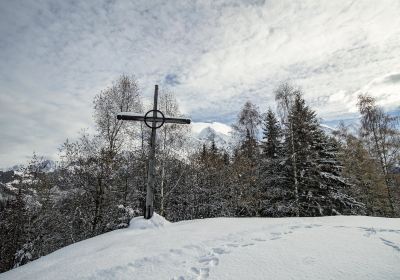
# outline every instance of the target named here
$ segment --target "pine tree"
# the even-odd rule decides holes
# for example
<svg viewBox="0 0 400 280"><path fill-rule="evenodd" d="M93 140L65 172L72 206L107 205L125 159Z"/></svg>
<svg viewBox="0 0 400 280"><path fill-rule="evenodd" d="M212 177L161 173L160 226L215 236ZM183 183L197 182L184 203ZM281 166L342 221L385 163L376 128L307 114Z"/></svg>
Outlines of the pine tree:
<svg viewBox="0 0 400 280"><path fill-rule="evenodd" d="M264 157L272 159L273 158L277 158L281 150L281 129L278 121L274 113L269 109L263 121L263 138L261 147L262 147Z"/></svg>
<svg viewBox="0 0 400 280"><path fill-rule="evenodd" d="M288 177L282 163L284 163L282 141L282 133L280 125L274 113L269 109L263 121L263 128L262 153L260 159L259 184L262 192L261 196L260 211L263 216L285 216L289 210L286 207L287 204L288 192L290 192L287 187L289 185L286 179Z"/></svg>
<svg viewBox="0 0 400 280"><path fill-rule="evenodd" d="M4 210L0 212L0 251L0 273L8 270L19 264L17 259L15 257L19 250L23 248L23 245L26 241L26 229L27 217L26 208L21 188L14 199L8 201Z"/></svg>
<svg viewBox="0 0 400 280"><path fill-rule="evenodd" d="M292 133L286 133L285 139L286 143L286 148L289 157L295 156L296 160L295 165L289 165L291 170L290 174L296 173L295 177L298 181L298 187L297 191L298 199L294 205L296 212L303 216L312 216L342 214L355 214L363 206L345 193L348 186L345 180L341 175L341 169L340 164L337 159L337 148L332 140L327 137L320 127L314 111L307 106L301 94L296 94L292 108L291 108L288 120L292 128ZM292 181L294 185L294 177Z"/></svg>

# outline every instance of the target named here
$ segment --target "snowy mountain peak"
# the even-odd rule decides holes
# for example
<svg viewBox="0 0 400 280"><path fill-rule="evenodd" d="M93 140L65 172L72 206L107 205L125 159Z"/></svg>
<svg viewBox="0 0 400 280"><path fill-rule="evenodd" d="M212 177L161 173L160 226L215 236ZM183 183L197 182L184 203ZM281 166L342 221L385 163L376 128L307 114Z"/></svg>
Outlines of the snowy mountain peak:
<svg viewBox="0 0 400 280"><path fill-rule="evenodd" d="M214 141L217 146L221 148L226 148L230 141L232 128L226 124L215 122L210 123L193 123L192 129L193 137L200 141L200 142L204 143L208 145Z"/></svg>
<svg viewBox="0 0 400 280"><path fill-rule="evenodd" d="M216 140L214 139L221 136L218 136L216 131L212 128L210 127L206 127L198 134L198 138L210 141Z"/></svg>
<svg viewBox="0 0 400 280"><path fill-rule="evenodd" d="M207 128L211 128L214 131L219 134L222 134L226 136L229 136L232 130L231 126L221 123L217 122L213 122L209 123L205 122L193 122L192 125L192 132L197 135L201 133L201 131L202 131Z"/></svg>

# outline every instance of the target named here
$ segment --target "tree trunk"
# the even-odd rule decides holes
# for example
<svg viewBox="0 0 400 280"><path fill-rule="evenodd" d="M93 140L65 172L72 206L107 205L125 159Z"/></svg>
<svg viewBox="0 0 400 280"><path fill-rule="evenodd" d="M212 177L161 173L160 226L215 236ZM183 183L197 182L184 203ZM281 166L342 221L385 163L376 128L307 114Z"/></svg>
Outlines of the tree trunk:
<svg viewBox="0 0 400 280"><path fill-rule="evenodd" d="M385 178L385 182L386 188L389 204L391 211L393 217L395 214L392 197L391 195L388 178L387 174L386 157L385 153L384 152L384 148L381 150L377 133L377 129L374 124L372 124L373 128L372 129L374 141L375 149L378 154L384 178Z"/></svg>
<svg viewBox="0 0 400 280"><path fill-rule="evenodd" d="M296 216L298 217L300 216L299 209L299 203L298 184L297 173L296 154L294 142L294 138L293 127L291 123L290 122L289 130L290 128L291 139L291 143L292 153L291 158L293 170L294 186L295 199L296 209Z"/></svg>
<svg viewBox="0 0 400 280"><path fill-rule="evenodd" d="M163 163L162 165L161 176L161 180L160 189L161 187L160 194L160 215L163 216L164 216L164 199L165 201L164 193L164 189L165 171L165 167Z"/></svg>

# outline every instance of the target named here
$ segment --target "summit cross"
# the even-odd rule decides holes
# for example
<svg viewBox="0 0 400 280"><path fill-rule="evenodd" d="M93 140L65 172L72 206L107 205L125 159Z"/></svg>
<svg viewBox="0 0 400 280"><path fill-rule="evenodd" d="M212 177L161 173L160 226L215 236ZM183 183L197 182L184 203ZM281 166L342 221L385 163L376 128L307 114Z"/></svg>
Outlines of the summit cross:
<svg viewBox="0 0 400 280"><path fill-rule="evenodd" d="M192 123L190 119L180 118L167 117L161 111L157 109L158 97L158 85L155 85L153 109L144 114L139 114L131 112L122 112L117 114L117 120L139 121L143 121L151 130L151 136L149 145L150 149L148 161L148 171L146 193L146 199L144 213L144 218L149 219L153 216L154 208L154 198L155 176L155 155L156 133L156 129L161 128L165 123L188 124Z"/></svg>

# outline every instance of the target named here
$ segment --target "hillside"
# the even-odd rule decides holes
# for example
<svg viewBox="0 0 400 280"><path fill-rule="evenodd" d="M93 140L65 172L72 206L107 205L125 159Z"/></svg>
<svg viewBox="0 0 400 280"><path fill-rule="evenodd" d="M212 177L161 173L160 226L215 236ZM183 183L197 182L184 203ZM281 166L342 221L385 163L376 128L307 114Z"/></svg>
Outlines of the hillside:
<svg viewBox="0 0 400 280"><path fill-rule="evenodd" d="M308 218L217 218L169 223L156 214L149 222L138 217L132 220L129 228L114 231L71 245L23 266L0 275L0 279L175 279L353 279L400 279L400 219L347 216Z"/></svg>

